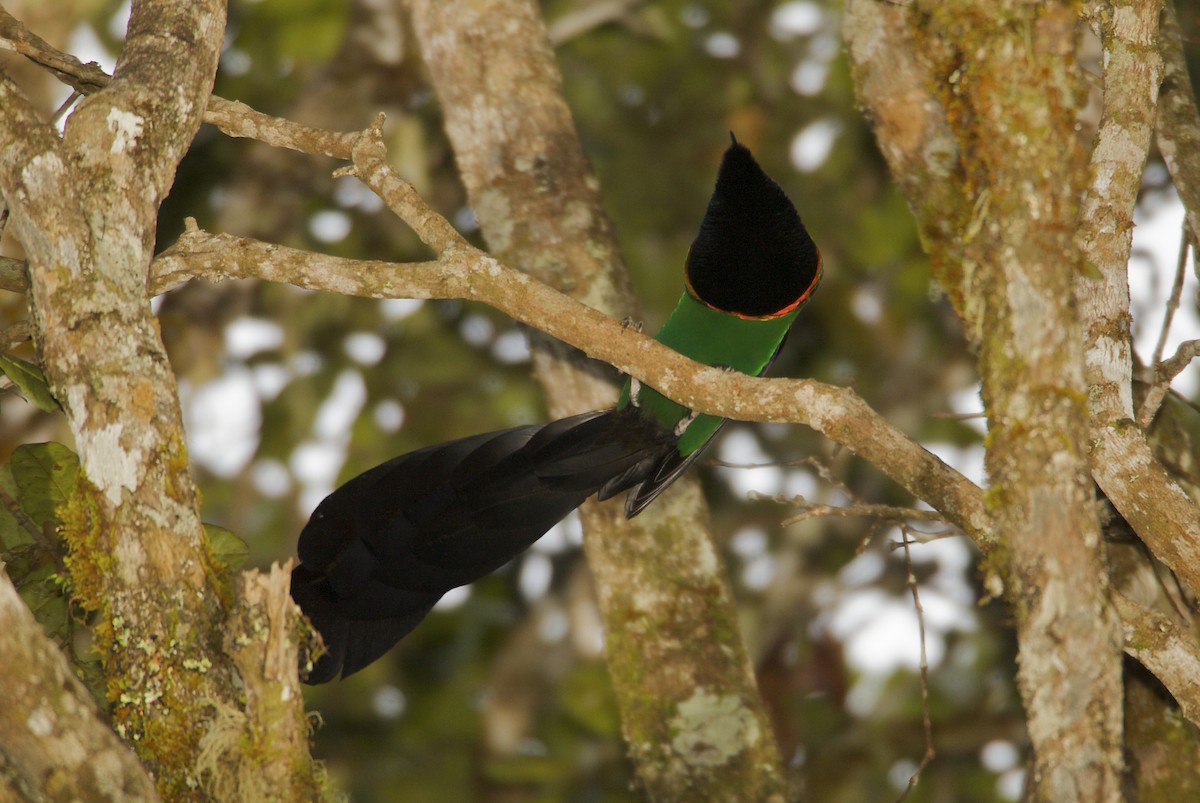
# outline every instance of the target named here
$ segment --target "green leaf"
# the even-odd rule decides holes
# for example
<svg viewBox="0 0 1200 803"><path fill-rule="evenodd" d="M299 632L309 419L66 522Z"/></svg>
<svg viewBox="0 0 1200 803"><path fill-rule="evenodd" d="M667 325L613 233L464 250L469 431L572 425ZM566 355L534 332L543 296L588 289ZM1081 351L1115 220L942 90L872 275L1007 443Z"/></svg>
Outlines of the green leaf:
<svg viewBox="0 0 1200 803"><path fill-rule="evenodd" d="M20 494L13 479L10 466L5 464L0 466L0 497L4 503L0 507L0 558L3 558L3 552L33 543L38 533L31 532L27 525L28 517L21 509L17 500Z"/></svg>
<svg viewBox="0 0 1200 803"><path fill-rule="evenodd" d="M69 602L62 584L58 582L57 569L53 561L44 561L37 563L20 577L14 576L13 581L17 585L19 594L33 613L36 619L49 634L56 639L65 642L70 634L70 613Z"/></svg>
<svg viewBox="0 0 1200 803"><path fill-rule="evenodd" d="M248 547L245 541L228 529L204 522L203 526L210 545L217 560L231 572L237 572L243 567L248 555Z"/></svg>
<svg viewBox="0 0 1200 803"><path fill-rule="evenodd" d="M67 502L75 492L78 485L79 471L79 457L66 446L53 442L36 444L24 444L14 451L10 463L13 478L20 494L19 503L26 514L40 527L45 528L47 524L58 524L57 507Z"/></svg>
<svg viewBox="0 0 1200 803"><path fill-rule="evenodd" d="M0 371L7 375L20 390L26 399L44 412L57 412L62 408L52 394L46 377L39 367L27 361L11 356L0 354Z"/></svg>

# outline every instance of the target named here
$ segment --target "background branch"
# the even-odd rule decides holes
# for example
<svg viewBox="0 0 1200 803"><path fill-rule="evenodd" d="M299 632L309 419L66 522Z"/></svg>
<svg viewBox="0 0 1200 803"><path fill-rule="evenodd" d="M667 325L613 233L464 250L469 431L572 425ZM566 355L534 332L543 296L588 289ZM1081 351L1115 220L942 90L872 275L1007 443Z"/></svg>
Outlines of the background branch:
<svg viewBox="0 0 1200 803"><path fill-rule="evenodd" d="M621 716L622 730L639 784L651 800L673 801L692 796L714 801L782 799L785 795L783 768L738 622L730 584L713 540L695 475L673 485L648 512L629 522L617 506L587 502L579 509L585 531L584 550L595 579L605 638L605 656ZM562 79L536 2L527 0L415 0L411 13L470 204L493 254L606 314L622 316L637 312L632 285L563 94ZM544 338L533 338L534 370L552 418L612 404L615 395L610 380Z"/></svg>

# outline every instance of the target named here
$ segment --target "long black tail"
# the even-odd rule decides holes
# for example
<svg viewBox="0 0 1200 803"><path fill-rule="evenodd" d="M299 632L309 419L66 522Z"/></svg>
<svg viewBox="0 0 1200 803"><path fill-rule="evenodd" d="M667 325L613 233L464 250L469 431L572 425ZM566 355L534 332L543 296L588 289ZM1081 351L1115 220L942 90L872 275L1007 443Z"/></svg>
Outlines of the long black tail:
<svg viewBox="0 0 1200 803"><path fill-rule="evenodd" d="M674 439L633 409L593 412L551 422L478 435L414 451L380 465L348 481L322 501L299 536L299 564L292 573L291 596L321 634L328 651L316 663L306 682L314 684L354 673L380 657L419 623L445 592L485 576L518 555L603 485L610 496L643 480L674 448Z"/></svg>

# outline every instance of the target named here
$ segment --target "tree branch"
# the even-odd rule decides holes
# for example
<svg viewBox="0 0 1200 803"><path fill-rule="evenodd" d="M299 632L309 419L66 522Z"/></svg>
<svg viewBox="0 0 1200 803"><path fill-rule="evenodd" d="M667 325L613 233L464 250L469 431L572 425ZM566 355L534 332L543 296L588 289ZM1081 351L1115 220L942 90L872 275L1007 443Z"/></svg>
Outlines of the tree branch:
<svg viewBox="0 0 1200 803"><path fill-rule="evenodd" d="M1104 22L1105 66L1104 108L1092 157L1091 181L1080 216L1079 242L1086 261L1100 276L1076 279L1076 292L1090 344L1087 354L1087 375L1089 384L1090 450L1093 477L1112 503L1154 554L1176 573L1193 593L1200 592L1200 510L1154 457L1144 431L1133 421L1132 369L1127 268L1132 236L1132 216L1142 171L1150 144L1162 66L1155 48L1159 7L1157 2L1118 3L1113 21Z"/></svg>
<svg viewBox="0 0 1200 803"><path fill-rule="evenodd" d="M0 631L3 635L4 658L0 663L0 687L6 690L4 705L0 705L0 791L5 783L15 787L25 799L38 800L48 793L58 800L115 801L159 801L152 778L129 749L104 722L99 710L61 651L48 637L16 590L0 562Z"/></svg>
<svg viewBox="0 0 1200 803"><path fill-rule="evenodd" d="M1172 0L1164 0L1158 47L1163 63L1163 78L1159 95L1156 124L1156 142L1186 211L1186 221L1193 243L1200 243L1200 161L1192 157L1200 151L1200 114L1186 63L1179 23Z"/></svg>
<svg viewBox="0 0 1200 803"><path fill-rule="evenodd" d="M649 337L562 294L470 246L454 249L437 261L402 264L333 257L224 234L212 234L191 227L154 262L153 288L157 292L179 285L184 277L259 279L289 283L306 289L376 298L459 299L481 301L663 391L673 399L701 412L748 421L804 424L854 451L974 538L982 550L989 551L994 538L979 488L874 412L854 391L810 380L752 377L706 366L686 358Z"/></svg>
<svg viewBox="0 0 1200 803"><path fill-rule="evenodd" d="M1125 651L1149 670L1161 681L1178 703L1184 716L1200 728L1200 653L1194 633L1182 627L1170 617L1138 604L1123 594L1114 592L1111 596L1123 623Z"/></svg>

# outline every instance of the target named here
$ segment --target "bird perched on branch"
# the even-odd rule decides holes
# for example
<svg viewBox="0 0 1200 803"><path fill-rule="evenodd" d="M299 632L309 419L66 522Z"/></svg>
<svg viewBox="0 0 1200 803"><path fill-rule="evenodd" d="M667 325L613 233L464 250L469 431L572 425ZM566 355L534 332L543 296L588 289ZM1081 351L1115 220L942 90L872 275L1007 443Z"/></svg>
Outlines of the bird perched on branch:
<svg viewBox="0 0 1200 803"><path fill-rule="evenodd" d="M291 595L325 641L326 650L305 680L311 685L350 675L379 658L420 622L445 592L487 575L519 554L592 494L603 500L628 490L626 516L635 517L694 462L724 423L724 419L693 412L633 378L627 380L616 407L550 422L477 435L411 452L386 462L348 481L321 502L298 538L299 564L292 573ZM761 168L747 149L731 137L708 207L685 264L685 292L655 339L695 361L761 376L775 358L794 319L821 280L820 254L786 194Z"/></svg>

